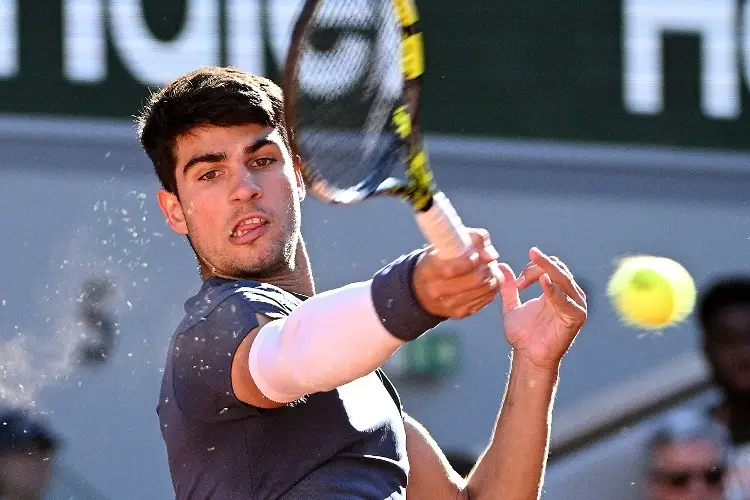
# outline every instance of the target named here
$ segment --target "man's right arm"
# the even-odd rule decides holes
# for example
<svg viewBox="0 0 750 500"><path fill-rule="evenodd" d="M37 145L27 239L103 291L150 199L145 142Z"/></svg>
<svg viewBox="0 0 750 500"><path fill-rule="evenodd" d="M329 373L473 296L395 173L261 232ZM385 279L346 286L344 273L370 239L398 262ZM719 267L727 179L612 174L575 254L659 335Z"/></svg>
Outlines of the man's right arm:
<svg viewBox="0 0 750 500"><path fill-rule="evenodd" d="M493 300L499 281L487 264L497 258L485 236L474 232L480 250L474 255L443 262L430 252L414 254L387 267L369 281L350 285L314 296L295 309L288 317L271 321L263 316L258 318L262 323L247 335L235 354L232 365L232 386L238 399L259 408L275 408L296 400L307 394L331 390L370 373L382 365L403 343L415 339L447 317L464 317L474 313Z"/></svg>
<svg viewBox="0 0 750 500"><path fill-rule="evenodd" d="M314 296L299 306L286 318L273 320L260 314L256 314L259 326L253 329L239 345L232 362L232 387L238 400L261 408L274 408L297 400L304 395L331 390L373 371L385 362L405 341L396 337L384 328L370 296L371 281L351 285Z"/></svg>
<svg viewBox="0 0 750 500"><path fill-rule="evenodd" d="M250 374L249 363L249 355L252 344L262 327L273 320L261 314L256 314L256 316L259 326L252 329L240 344L233 358L231 372L232 386L236 397L243 402L259 408L269 409L284 406L285 403L273 401L264 395L262 391L258 388Z"/></svg>

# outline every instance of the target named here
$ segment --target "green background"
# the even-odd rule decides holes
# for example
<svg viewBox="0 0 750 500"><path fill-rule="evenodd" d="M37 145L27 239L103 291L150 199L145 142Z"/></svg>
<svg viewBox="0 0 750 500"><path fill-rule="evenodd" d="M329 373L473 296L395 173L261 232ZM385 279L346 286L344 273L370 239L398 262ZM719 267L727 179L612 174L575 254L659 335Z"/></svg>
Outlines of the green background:
<svg viewBox="0 0 750 500"><path fill-rule="evenodd" d="M657 116L632 115L624 109L622 94L621 3L610 0L498 2L494 0L467 2L432 0L420 3L427 47L427 71L423 116L426 129L439 133L497 137L562 139L743 149L750 148L748 112L732 120L708 119L700 110L700 59L698 36L674 35L665 36L665 111ZM16 78L0 81L0 111L129 118L138 111L149 91L126 71L110 41L107 79L95 85L68 83L62 75L61 2L57 0L19 1L21 37L21 72ZM187 9L184 0L166 2L144 1L145 16L154 35L167 41L178 34ZM747 84L742 82L742 100L747 102Z"/></svg>

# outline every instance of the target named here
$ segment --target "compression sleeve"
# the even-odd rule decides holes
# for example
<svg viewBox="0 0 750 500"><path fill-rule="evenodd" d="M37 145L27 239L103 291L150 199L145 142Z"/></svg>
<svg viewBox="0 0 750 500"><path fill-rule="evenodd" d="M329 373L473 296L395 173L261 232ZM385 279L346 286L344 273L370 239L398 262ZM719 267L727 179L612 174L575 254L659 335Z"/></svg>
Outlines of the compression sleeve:
<svg viewBox="0 0 750 500"><path fill-rule="evenodd" d="M328 391L369 374L382 365L400 346L440 323L444 318L435 317L423 310L414 297L410 276L419 253L403 257L380 271L372 280L353 284L314 296L295 309L288 317L272 321L261 328L251 346L249 361L250 373L259 390L270 399L282 403L292 402L307 394Z"/></svg>

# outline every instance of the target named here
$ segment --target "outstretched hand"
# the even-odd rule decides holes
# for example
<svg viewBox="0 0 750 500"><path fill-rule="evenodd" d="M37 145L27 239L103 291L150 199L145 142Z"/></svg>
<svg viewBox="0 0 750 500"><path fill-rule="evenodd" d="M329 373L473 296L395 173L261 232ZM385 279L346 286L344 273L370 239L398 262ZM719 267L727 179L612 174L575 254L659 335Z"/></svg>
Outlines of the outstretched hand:
<svg viewBox="0 0 750 500"><path fill-rule="evenodd" d="M508 341L514 349L514 357L523 356L541 368L550 369L557 369L559 362L574 340L587 317L587 304L585 294L565 264L557 258L548 256L535 247L529 251L530 262L526 265L517 278L511 268L505 263L498 266L504 278L500 284L505 334ZM519 292L538 281L543 293L539 296L521 304Z"/></svg>

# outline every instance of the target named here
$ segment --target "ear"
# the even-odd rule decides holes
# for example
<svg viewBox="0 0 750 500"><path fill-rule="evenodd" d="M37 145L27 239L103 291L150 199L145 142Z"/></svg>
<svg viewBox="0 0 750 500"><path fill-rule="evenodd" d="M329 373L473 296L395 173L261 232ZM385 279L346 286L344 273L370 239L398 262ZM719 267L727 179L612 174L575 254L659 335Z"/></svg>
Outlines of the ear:
<svg viewBox="0 0 750 500"><path fill-rule="evenodd" d="M161 210L163 213L167 222L172 230L177 233L183 235L187 235L188 231L183 210L180 202L176 195L164 189L160 189L157 193L157 201Z"/></svg>
<svg viewBox="0 0 750 500"><path fill-rule="evenodd" d="M293 160L295 174L297 182L297 186L300 194L300 200L304 200L306 195L306 185L303 178L301 170L302 164L302 158L298 155L294 155Z"/></svg>

